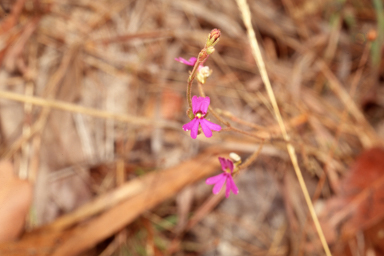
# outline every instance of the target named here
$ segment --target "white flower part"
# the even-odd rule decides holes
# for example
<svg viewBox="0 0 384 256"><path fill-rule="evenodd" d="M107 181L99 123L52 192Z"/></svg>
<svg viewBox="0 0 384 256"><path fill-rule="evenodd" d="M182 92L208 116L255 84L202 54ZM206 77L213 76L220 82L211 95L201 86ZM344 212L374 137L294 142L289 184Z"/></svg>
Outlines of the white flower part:
<svg viewBox="0 0 384 256"><path fill-rule="evenodd" d="M210 75L210 71L208 66L203 66L205 67L202 67L199 71L201 74L205 76L209 76Z"/></svg>
<svg viewBox="0 0 384 256"><path fill-rule="evenodd" d="M229 156L234 162L238 162L241 161L241 157L237 154L233 152L229 154Z"/></svg>
<svg viewBox="0 0 384 256"><path fill-rule="evenodd" d="M205 84L207 78L212 74L212 70L210 70L208 66L200 66L198 70L197 77L197 78L200 83Z"/></svg>
<svg viewBox="0 0 384 256"><path fill-rule="evenodd" d="M212 72L209 68L208 66L203 66L203 67L199 69L200 74L204 77L209 77L209 76Z"/></svg>

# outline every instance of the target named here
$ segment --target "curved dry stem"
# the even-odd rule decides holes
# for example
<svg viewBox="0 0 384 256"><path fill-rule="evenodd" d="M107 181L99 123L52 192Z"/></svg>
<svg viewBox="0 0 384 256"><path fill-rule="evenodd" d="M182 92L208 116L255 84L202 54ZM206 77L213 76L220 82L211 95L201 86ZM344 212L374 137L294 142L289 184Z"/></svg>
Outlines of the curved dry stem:
<svg viewBox="0 0 384 256"><path fill-rule="evenodd" d="M228 128L224 128L220 131L232 131L245 135L252 137L259 140L263 142L267 140L270 141L270 138L265 138L261 137L249 132L244 131L240 129L230 126L226 127Z"/></svg>
<svg viewBox="0 0 384 256"><path fill-rule="evenodd" d="M232 114L231 112L216 108L216 110L215 110L218 115L222 115L228 118L232 121L242 125L247 126L251 128L264 131L268 130L268 128L260 125L255 124L239 118Z"/></svg>
<svg viewBox="0 0 384 256"><path fill-rule="evenodd" d="M211 114L212 113L215 117L215 118L219 120L220 122L228 127L232 127L231 126L228 122L221 118L211 106L208 107L208 108ZM206 96L204 90L203 91L203 87L202 83L198 82L198 88L201 96L204 97Z"/></svg>
<svg viewBox="0 0 384 256"><path fill-rule="evenodd" d="M247 159L244 163L239 166L239 170L244 169L246 168L256 160L261 151L264 144L264 141L262 141L257 151L256 151L249 157Z"/></svg>
<svg viewBox="0 0 384 256"><path fill-rule="evenodd" d="M263 141L265 141L266 138L261 137L249 132L244 131L240 129L234 127L228 122L221 118L219 114L210 106L209 105L209 110L212 115L214 115L217 120L221 123L228 127L226 128L224 128L220 131L233 131L249 136L257 139ZM198 84L198 88L201 96L205 98L205 94L203 89L203 85L199 82Z"/></svg>

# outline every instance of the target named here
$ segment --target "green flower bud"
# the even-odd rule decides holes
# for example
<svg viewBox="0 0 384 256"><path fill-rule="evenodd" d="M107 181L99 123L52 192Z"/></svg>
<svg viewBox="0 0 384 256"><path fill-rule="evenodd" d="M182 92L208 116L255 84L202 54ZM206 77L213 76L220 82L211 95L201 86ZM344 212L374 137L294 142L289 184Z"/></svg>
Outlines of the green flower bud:
<svg viewBox="0 0 384 256"><path fill-rule="evenodd" d="M194 114L193 113L192 109L189 108L187 111L187 114L190 119L191 120L195 118Z"/></svg>
<svg viewBox="0 0 384 256"><path fill-rule="evenodd" d="M215 48L212 46L211 46L207 48L206 51L207 54L210 55L215 51Z"/></svg>

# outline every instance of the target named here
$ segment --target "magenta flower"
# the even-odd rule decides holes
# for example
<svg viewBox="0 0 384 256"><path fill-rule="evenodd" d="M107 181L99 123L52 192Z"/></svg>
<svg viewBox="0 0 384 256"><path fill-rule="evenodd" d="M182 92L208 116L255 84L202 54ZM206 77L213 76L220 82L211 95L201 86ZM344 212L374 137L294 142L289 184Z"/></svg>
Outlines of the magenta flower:
<svg viewBox="0 0 384 256"><path fill-rule="evenodd" d="M198 67L197 72L197 77L196 75L197 80L203 84L205 84L207 78L212 74L212 70L210 70L208 66L203 66L204 62L202 62ZM197 60L197 58L193 57L191 57L188 61L183 58L179 57L180 58L175 58L175 60L186 65L193 66L194 66Z"/></svg>
<svg viewBox="0 0 384 256"><path fill-rule="evenodd" d="M206 180L206 184L211 185L215 184L212 190L213 194L218 194L220 191L225 182L226 182L226 199L227 197L228 199L231 189L234 194L238 194L239 191L233 180L232 175L234 169L234 165L232 161L231 160L220 157L219 156L219 161L220 161L223 172L221 174L211 177Z"/></svg>
<svg viewBox="0 0 384 256"><path fill-rule="evenodd" d="M192 99L192 109L194 117L189 123L185 124L182 128L186 131L191 131L190 135L194 139L196 139L198 133L199 125L199 123L205 136L208 138L212 136L212 130L216 131L220 131L221 130L221 126L217 124L215 124L205 119L210 102L210 98L208 97L201 97L193 96Z"/></svg>
<svg viewBox="0 0 384 256"><path fill-rule="evenodd" d="M179 62L190 66L194 66L197 60L197 58L193 57L191 57L188 61L183 58L179 57L180 58L175 58L175 60Z"/></svg>

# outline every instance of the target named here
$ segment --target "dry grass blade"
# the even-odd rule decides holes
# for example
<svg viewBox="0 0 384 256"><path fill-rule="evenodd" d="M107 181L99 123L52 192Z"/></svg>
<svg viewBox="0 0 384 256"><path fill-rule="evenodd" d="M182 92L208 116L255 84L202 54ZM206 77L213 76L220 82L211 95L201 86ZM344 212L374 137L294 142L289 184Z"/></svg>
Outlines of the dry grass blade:
<svg viewBox="0 0 384 256"><path fill-rule="evenodd" d="M330 70L324 61L318 61L317 64L323 73L330 82L331 87L335 92L335 93L342 101L345 105L348 112L355 117L358 122L365 127L365 133L363 134L366 138L363 141L365 147L367 148L371 147L376 143L380 142L381 140L376 134L375 132L367 121L360 109L356 105L349 94L343 87L335 76Z"/></svg>
<svg viewBox="0 0 384 256"><path fill-rule="evenodd" d="M247 29L249 39L251 44L252 50L254 57L259 69L262 79L265 85L272 105L274 110L275 116L278 122L284 138L287 143L287 148L294 168L297 176L314 223L319 236L325 251L328 256L332 255L326 241L321 227L316 214L310 197L307 189L301 172L298 163L294 148L290 142L290 139L288 135L283 121L272 89L262 56L257 41L252 25L250 11L246 0L236 0L241 11L244 23Z"/></svg>
<svg viewBox="0 0 384 256"><path fill-rule="evenodd" d="M56 100L50 100L32 96L28 96L10 92L4 91L0 91L0 98L12 100L44 107L57 109L70 112L83 114L100 118L111 119L122 122L130 123L138 125L152 125L167 128L180 129L180 124L174 122L168 121L154 121L147 118L131 116L126 114L120 114L112 113L108 111L98 110L60 101Z"/></svg>

